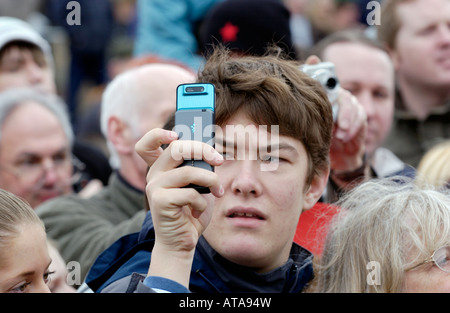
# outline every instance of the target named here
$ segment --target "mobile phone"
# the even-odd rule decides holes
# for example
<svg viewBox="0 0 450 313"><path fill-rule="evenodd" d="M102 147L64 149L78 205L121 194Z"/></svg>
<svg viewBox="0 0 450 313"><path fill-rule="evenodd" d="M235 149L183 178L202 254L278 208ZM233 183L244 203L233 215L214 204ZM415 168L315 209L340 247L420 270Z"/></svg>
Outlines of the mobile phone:
<svg viewBox="0 0 450 313"><path fill-rule="evenodd" d="M205 83L198 83L194 84L182 84L177 87L177 96L175 118L175 124L174 131L178 133L179 140L191 140L204 142L214 147L215 145L214 139L215 113L215 88L213 84ZM194 159L185 160L180 166L192 166L212 171L214 171L214 167L203 160L194 158ZM209 188L190 184L185 188L194 188L200 193L210 193Z"/></svg>

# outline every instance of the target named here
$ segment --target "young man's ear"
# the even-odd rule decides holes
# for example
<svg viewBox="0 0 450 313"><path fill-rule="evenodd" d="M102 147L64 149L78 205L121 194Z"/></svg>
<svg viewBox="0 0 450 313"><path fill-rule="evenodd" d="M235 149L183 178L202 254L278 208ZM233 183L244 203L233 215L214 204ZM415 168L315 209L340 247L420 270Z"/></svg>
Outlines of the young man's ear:
<svg viewBox="0 0 450 313"><path fill-rule="evenodd" d="M315 205L322 195L325 188L327 184L329 176L329 168L326 169L315 175L304 197L303 210L304 211L311 209Z"/></svg>
<svg viewBox="0 0 450 313"><path fill-rule="evenodd" d="M108 133L107 135L109 139L119 153L124 154L132 153L134 150L135 143L132 139L132 132L129 126L120 119L115 116L111 116L108 121Z"/></svg>

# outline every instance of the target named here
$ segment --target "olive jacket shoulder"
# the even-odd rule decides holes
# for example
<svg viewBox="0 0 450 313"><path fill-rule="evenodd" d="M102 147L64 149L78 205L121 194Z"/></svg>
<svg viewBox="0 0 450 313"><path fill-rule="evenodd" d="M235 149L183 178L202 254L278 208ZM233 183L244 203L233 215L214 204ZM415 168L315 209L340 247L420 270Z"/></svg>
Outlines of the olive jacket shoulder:
<svg viewBox="0 0 450 313"><path fill-rule="evenodd" d="M47 230L47 236L55 242L65 262L75 261L79 263L82 279L84 279L88 271L100 253L122 236L139 231L142 226L145 216L144 196L143 192L132 187L117 173L113 173L107 186L90 198L84 199L75 194L47 201L37 208L36 212L43 221Z"/></svg>

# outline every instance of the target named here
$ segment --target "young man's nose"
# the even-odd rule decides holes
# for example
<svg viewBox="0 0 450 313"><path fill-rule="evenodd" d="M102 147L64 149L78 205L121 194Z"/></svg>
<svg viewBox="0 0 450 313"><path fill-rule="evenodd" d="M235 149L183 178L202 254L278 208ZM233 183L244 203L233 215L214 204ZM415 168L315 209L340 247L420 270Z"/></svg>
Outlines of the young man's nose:
<svg viewBox="0 0 450 313"><path fill-rule="evenodd" d="M372 95L370 91L366 90L368 91L361 92L356 96L358 100L362 105L369 119L375 112L374 107L374 100Z"/></svg>
<svg viewBox="0 0 450 313"><path fill-rule="evenodd" d="M450 48L450 26L446 25L441 25L438 29L438 42L440 45L441 46L446 48Z"/></svg>
<svg viewBox="0 0 450 313"><path fill-rule="evenodd" d="M30 84L35 85L41 84L43 80L45 75L45 69L44 69L34 62L30 61L27 61L26 65L27 73Z"/></svg>
<svg viewBox="0 0 450 313"><path fill-rule="evenodd" d="M239 161L234 161L236 166L235 171L236 171L231 185L232 190L234 193L246 195L259 195L262 190L260 182L260 174L261 172L259 162L256 160L243 160Z"/></svg>

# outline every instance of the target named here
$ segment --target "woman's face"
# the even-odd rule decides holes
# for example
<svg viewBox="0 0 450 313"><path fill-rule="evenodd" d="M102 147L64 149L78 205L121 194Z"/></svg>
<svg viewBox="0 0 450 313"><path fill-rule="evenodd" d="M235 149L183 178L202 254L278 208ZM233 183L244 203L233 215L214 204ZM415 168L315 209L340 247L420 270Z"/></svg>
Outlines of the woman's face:
<svg viewBox="0 0 450 313"><path fill-rule="evenodd" d="M51 261L48 250L46 236L44 229L40 225L34 224L23 225L20 234L11 241L5 252L2 252L2 262L0 265L0 292L5 293L47 293L51 291L47 285L50 273L49 268Z"/></svg>

